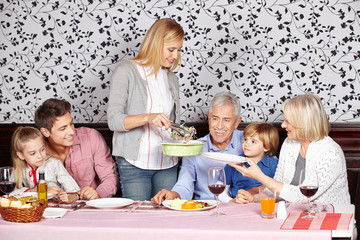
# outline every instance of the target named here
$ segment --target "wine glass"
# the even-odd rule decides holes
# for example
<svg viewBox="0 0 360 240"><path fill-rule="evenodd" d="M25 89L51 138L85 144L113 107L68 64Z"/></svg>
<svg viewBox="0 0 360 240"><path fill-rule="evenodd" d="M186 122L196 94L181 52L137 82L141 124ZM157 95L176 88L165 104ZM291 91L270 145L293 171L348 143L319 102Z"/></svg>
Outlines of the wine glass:
<svg viewBox="0 0 360 240"><path fill-rule="evenodd" d="M318 178L316 170L310 169L302 169L300 173L299 183L299 187L302 194L306 196L308 200L308 213L307 215L302 217L302 219L309 220L315 219L318 217L311 215L310 210L311 209L310 204L310 197L314 196L315 195L317 191L319 186L318 182Z"/></svg>
<svg viewBox="0 0 360 240"><path fill-rule="evenodd" d="M1 191L8 195L10 193L15 189L16 184L14 180L13 167L12 167L6 166L8 167L1 167L0 170L0 187Z"/></svg>
<svg viewBox="0 0 360 240"><path fill-rule="evenodd" d="M219 216L221 215L225 215L225 213L220 213L218 210L218 195L222 193L225 189L226 184L226 180L224 168L220 167L213 167L209 169L208 174L208 187L211 193L213 193L216 197L216 211L212 214L211 215Z"/></svg>

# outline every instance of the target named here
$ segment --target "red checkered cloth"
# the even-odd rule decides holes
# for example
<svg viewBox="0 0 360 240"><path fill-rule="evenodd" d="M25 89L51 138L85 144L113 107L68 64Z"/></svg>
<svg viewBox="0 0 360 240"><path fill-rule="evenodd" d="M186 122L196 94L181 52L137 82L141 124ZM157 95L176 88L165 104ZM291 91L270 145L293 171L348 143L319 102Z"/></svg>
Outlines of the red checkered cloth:
<svg viewBox="0 0 360 240"><path fill-rule="evenodd" d="M352 213L316 213L317 219L305 220L300 218L308 214L307 213L291 212L288 216L281 227L281 229L292 229L315 230L349 230L349 225L353 215Z"/></svg>

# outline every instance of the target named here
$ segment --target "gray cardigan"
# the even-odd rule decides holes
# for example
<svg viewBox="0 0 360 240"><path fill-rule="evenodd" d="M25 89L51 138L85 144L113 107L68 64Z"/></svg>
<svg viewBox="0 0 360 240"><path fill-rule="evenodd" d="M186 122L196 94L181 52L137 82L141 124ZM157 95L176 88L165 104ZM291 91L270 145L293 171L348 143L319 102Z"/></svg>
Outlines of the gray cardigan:
<svg viewBox="0 0 360 240"><path fill-rule="evenodd" d="M124 157L124 158L134 160L138 158L139 145L143 130L142 126L127 131L124 127L124 120L126 116L142 114L146 113L147 99L146 83L139 74L136 64L131 61L122 61L116 68L111 76L109 102L107 112L107 116L109 129L113 131L113 146L112 155ZM179 85L178 80L174 73L169 72L168 76L171 93L175 103L170 119L175 122L179 122L180 118Z"/></svg>

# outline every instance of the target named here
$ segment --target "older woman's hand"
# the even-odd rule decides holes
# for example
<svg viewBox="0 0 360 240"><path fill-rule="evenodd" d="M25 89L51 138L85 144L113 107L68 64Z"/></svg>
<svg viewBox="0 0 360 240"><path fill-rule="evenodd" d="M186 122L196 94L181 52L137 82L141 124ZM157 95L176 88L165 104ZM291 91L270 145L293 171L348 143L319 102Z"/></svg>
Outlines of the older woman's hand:
<svg viewBox="0 0 360 240"><path fill-rule="evenodd" d="M251 203L249 202L254 202L254 198L255 199L253 195L247 191L246 191L242 189L240 189L237 194L235 199L234 199L236 203L242 204Z"/></svg>
<svg viewBox="0 0 360 240"><path fill-rule="evenodd" d="M247 159L247 160L250 165L247 169L243 164L239 165L235 164L229 164L236 169L240 172L241 172L243 176L252 178L258 180L258 177L262 175L263 175L263 173L259 167L258 168L257 163L250 159Z"/></svg>

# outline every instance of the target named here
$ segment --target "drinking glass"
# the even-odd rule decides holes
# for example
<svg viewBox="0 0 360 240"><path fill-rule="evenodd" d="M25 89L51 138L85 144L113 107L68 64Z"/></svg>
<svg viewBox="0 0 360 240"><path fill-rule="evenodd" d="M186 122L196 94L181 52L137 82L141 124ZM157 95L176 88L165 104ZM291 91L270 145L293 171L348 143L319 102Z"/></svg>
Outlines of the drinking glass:
<svg viewBox="0 0 360 240"><path fill-rule="evenodd" d="M273 192L267 188L263 188L265 189L259 189L259 194L261 209L261 216L265 219L273 219L275 215L274 211L275 209L276 195L276 191Z"/></svg>
<svg viewBox="0 0 360 240"><path fill-rule="evenodd" d="M309 220L315 219L318 217L311 215L310 210L311 209L310 202L310 197L314 196L315 195L317 191L319 186L318 182L318 178L316 170L310 169L302 169L300 173L299 183L299 187L302 194L306 196L308 200L308 213L307 215L302 217L302 219Z"/></svg>
<svg viewBox="0 0 360 240"><path fill-rule="evenodd" d="M13 167L6 166L8 167L1 167L0 170L0 187L1 191L7 195L12 192L15 188L16 183L15 182L14 180Z"/></svg>
<svg viewBox="0 0 360 240"><path fill-rule="evenodd" d="M226 184L226 180L224 168L220 167L213 167L209 169L208 174L208 185L210 192L214 194L216 197L216 210L212 215L216 216L225 215L225 213L223 213L219 212L218 207L218 195L222 193L225 189Z"/></svg>

